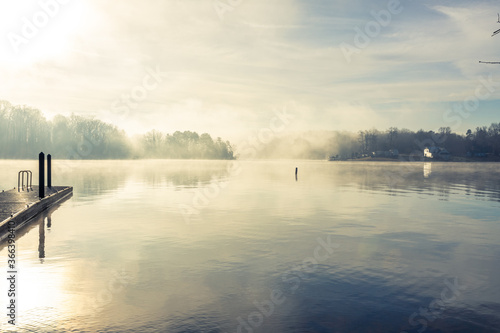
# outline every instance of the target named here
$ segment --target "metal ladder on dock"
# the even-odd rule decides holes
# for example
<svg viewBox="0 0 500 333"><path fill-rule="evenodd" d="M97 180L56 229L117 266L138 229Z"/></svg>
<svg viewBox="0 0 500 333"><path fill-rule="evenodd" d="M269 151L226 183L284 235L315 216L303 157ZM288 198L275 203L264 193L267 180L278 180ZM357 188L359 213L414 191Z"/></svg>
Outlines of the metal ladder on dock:
<svg viewBox="0 0 500 333"><path fill-rule="evenodd" d="M26 175L26 189L29 193L30 190L34 190L32 188L32 172L29 170L20 170L18 174L18 192L22 191L20 190L24 191L25 187L24 183L25 177Z"/></svg>

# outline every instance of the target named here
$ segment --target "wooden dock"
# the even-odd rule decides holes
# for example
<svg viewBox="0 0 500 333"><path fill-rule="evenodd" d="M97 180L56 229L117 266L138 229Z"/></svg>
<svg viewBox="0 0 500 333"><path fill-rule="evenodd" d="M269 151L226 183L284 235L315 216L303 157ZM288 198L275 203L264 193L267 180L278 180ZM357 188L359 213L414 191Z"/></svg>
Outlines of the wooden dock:
<svg viewBox="0 0 500 333"><path fill-rule="evenodd" d="M29 190L25 188L22 192L17 189L0 192L0 241L6 237L9 227L18 228L25 224L46 209L54 205L73 193L73 188L68 186L59 186L45 187L45 197L42 199L39 198L39 186L32 186Z"/></svg>

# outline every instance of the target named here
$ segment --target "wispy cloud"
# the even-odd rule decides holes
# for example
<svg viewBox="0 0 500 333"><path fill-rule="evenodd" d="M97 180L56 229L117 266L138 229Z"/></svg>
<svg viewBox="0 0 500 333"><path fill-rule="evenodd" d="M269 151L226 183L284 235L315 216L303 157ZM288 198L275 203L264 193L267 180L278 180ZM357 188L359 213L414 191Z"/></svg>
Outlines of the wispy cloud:
<svg viewBox="0 0 500 333"><path fill-rule="evenodd" d="M497 22L495 2L401 1L403 11L394 17L367 46L348 63L339 48L340 42L353 43L357 27L362 28L374 18L371 13L386 9L389 1L266 1L260 0L244 1L220 19L211 1L181 0L141 2L137 0L120 1L74 0L61 7L53 26L68 27L64 36L48 28L33 41L33 53L27 52L19 62L12 55L6 32L21 30L23 17L41 9L35 0L22 7L2 4L0 10L7 19L1 26L0 77L0 96L15 103L34 105L49 114L64 113L93 114L109 121L116 119L110 109L117 98L127 93L143 79L145 67L157 67L169 75L126 119L117 124L133 134L152 128L163 130L187 129L213 132L217 135L236 135L265 124L273 110L293 101L304 113L296 123L303 129L361 129L367 126L431 127L444 125L441 115L450 102L461 101L473 92L479 76L497 72L495 67L479 64L478 60L500 60L500 41L489 36L500 26ZM496 121L495 104L500 94L494 93L478 112L478 119ZM434 115L431 124L421 114ZM464 126L474 125L475 118L471 117Z"/></svg>

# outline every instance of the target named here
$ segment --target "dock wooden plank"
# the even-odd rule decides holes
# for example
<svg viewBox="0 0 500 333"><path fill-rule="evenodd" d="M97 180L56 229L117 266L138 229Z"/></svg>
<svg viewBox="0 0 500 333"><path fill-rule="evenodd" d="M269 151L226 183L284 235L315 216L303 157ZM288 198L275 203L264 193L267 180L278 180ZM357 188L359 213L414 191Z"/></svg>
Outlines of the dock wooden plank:
<svg viewBox="0 0 500 333"><path fill-rule="evenodd" d="M72 194L73 187L63 186L59 186L45 187L45 198L41 199L38 197L39 191L38 186L34 186L30 189L24 189L24 191L19 191L16 189L0 192L0 240L8 227L8 223L13 221L16 227L21 225L34 217L45 209L56 203L68 195Z"/></svg>

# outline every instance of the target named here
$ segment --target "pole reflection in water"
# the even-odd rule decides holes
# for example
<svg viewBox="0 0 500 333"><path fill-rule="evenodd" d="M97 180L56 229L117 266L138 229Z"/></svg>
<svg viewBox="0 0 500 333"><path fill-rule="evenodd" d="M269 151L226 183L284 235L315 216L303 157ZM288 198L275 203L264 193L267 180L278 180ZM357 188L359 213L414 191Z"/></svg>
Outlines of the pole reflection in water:
<svg viewBox="0 0 500 333"><path fill-rule="evenodd" d="M45 253L45 218L40 222L39 227L39 244L38 249L40 261L42 263L44 263Z"/></svg>
<svg viewBox="0 0 500 333"><path fill-rule="evenodd" d="M38 252L40 261L43 265L46 255L45 250L45 220L47 220L47 228L50 229L52 225L52 213L57 210L62 203L72 197L72 195L63 199L61 202L45 211L39 218L40 222L39 223L39 241Z"/></svg>

